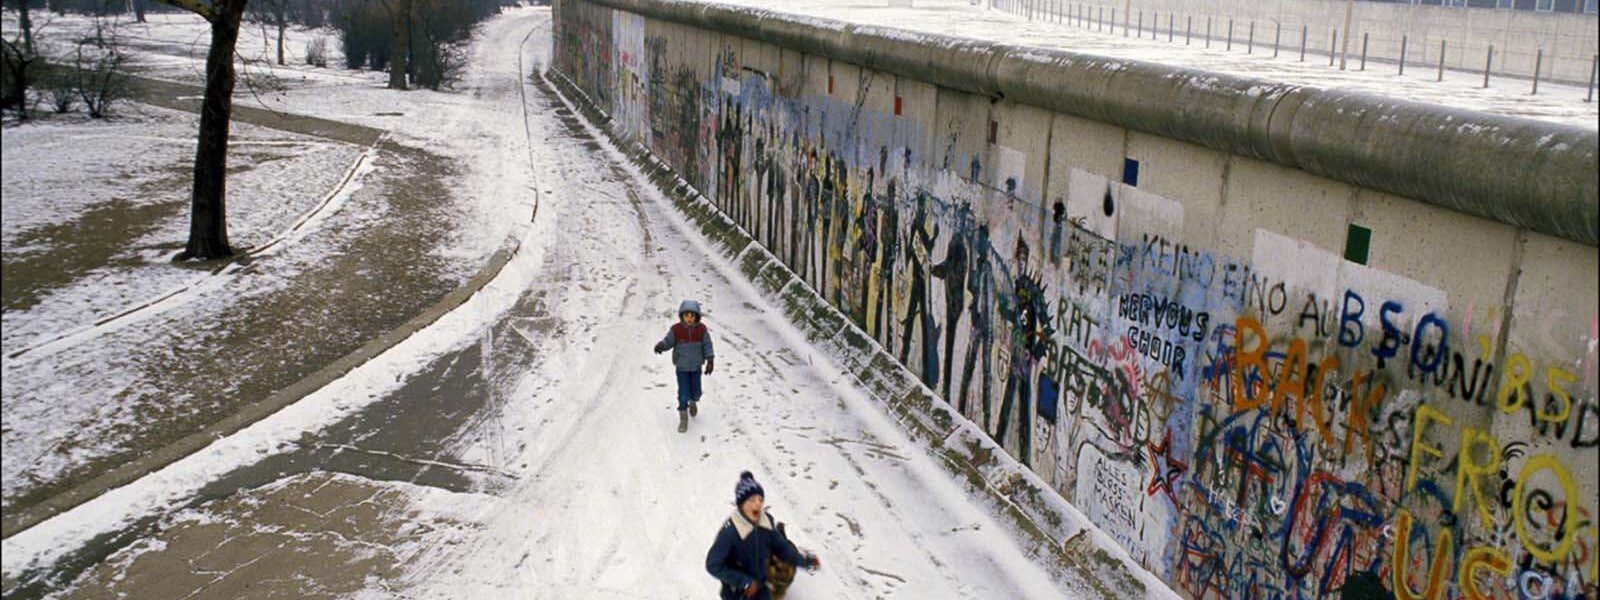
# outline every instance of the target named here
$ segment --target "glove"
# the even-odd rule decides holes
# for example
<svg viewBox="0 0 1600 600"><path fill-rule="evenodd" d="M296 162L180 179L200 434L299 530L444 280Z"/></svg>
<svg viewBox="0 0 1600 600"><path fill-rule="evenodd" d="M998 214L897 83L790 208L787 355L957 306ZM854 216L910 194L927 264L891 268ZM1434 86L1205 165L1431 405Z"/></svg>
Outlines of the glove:
<svg viewBox="0 0 1600 600"><path fill-rule="evenodd" d="M713 373L714 367L714 360L708 359L705 366L704 370L704 374L708 375Z"/></svg>
<svg viewBox="0 0 1600 600"><path fill-rule="evenodd" d="M757 595L759 588L758 583L751 581L742 591L742 595L748 598L753 598Z"/></svg>
<svg viewBox="0 0 1600 600"><path fill-rule="evenodd" d="M813 554L806 556L806 567L809 569L814 571L820 569L821 563L820 558Z"/></svg>

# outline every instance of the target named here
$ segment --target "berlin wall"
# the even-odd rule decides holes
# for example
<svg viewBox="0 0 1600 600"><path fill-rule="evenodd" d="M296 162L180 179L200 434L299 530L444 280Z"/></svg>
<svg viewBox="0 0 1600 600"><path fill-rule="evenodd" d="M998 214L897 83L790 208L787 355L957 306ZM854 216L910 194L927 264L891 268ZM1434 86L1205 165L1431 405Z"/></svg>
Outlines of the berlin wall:
<svg viewBox="0 0 1600 600"><path fill-rule="evenodd" d="M1143 566L1189 598L1596 598L1600 573L1600 407L1596 394L1600 254L1595 131L1134 62L1005 46L724 7L656 0L562 0L557 3L555 68L610 114L616 133L651 150L941 397L1109 533Z"/></svg>

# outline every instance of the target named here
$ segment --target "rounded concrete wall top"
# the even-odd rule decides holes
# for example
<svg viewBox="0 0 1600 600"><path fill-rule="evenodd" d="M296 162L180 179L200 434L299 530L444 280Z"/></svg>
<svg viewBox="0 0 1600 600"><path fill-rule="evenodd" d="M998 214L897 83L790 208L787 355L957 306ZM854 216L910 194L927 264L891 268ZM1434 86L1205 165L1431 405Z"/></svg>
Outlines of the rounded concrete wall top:
<svg viewBox="0 0 1600 600"><path fill-rule="evenodd" d="M1600 133L1582 128L1364 94L1279 83L1148 62L1046 49L1031 48L786 14L762 9L670 0L584 0L649 17L748 38L966 92L1000 98L1299 169L1320 176L1424 202L1590 245L1600 245L1600 176L1596 172Z"/></svg>

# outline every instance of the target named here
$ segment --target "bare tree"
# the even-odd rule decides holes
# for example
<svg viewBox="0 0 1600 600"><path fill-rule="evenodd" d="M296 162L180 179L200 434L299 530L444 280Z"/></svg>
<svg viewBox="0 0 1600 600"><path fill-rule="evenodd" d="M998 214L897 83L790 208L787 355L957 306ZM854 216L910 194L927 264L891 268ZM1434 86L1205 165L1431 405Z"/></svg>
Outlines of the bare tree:
<svg viewBox="0 0 1600 600"><path fill-rule="evenodd" d="M136 18L136 22L143 23L147 22L146 15L146 4L147 0L129 0Z"/></svg>
<svg viewBox="0 0 1600 600"><path fill-rule="evenodd" d="M413 0L383 0L383 4L388 11L392 22L392 40L390 45L389 74L388 88L403 90L408 89L407 76L410 69L409 51L410 43L410 25Z"/></svg>
<svg viewBox="0 0 1600 600"><path fill-rule="evenodd" d="M28 119L30 104L28 97L28 90L32 84L32 76L39 58L34 48L33 37L34 29L26 0L15 0L19 10L18 31L14 39L0 39L0 108L16 108L21 119Z"/></svg>
<svg viewBox="0 0 1600 600"><path fill-rule="evenodd" d="M206 83L202 107L191 199L191 225L188 243L179 260L228 258L233 252L228 240L225 215L226 171L233 92L236 79L233 59L247 0L161 0L166 3L198 14L211 24L211 42L206 65Z"/></svg>
<svg viewBox="0 0 1600 600"><path fill-rule="evenodd" d="M293 7L289 0L261 0L257 5L258 9L254 11L252 21L260 22L273 25L277 31L277 65L286 65L285 40L288 23L293 17L292 13Z"/></svg>
<svg viewBox="0 0 1600 600"><path fill-rule="evenodd" d="M35 55L35 50L33 40L33 29L32 20L30 16L29 0L15 0L19 14L19 26L22 39L24 43L23 48L28 55Z"/></svg>
<svg viewBox="0 0 1600 600"><path fill-rule="evenodd" d="M76 77L75 88L90 116L97 119L107 116L112 105L125 98L129 90L127 75L122 70L127 61L127 55L122 52L114 35L109 39L104 41L102 46L97 47L84 43L78 44L74 68ZM56 99L58 112L66 112L60 109L60 99ZM88 46L88 55L84 52Z"/></svg>

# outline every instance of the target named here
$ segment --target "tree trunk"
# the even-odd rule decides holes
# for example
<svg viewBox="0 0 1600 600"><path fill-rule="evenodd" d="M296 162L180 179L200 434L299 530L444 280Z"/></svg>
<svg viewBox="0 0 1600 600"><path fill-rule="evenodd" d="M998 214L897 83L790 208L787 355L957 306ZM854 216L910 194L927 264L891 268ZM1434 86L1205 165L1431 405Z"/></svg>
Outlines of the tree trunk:
<svg viewBox="0 0 1600 600"><path fill-rule="evenodd" d="M35 55L32 32L32 27L29 9L29 0L20 0L17 2L19 9L19 27L22 32L24 44L23 48L27 55L31 56Z"/></svg>
<svg viewBox="0 0 1600 600"><path fill-rule="evenodd" d="M145 4L146 0L132 0L133 9L136 17L136 22L143 23L147 22L146 17L146 8Z"/></svg>
<svg viewBox="0 0 1600 600"><path fill-rule="evenodd" d="M409 46L409 25L412 0L391 0L388 5L392 22L392 38L390 47L389 74L388 88L403 90L407 89L407 74L410 66L407 58Z"/></svg>
<svg viewBox="0 0 1600 600"><path fill-rule="evenodd" d="M285 40L286 16L284 13L285 8L280 6L276 14L277 34L277 64L281 66L286 65L285 58L284 44Z"/></svg>
<svg viewBox="0 0 1600 600"><path fill-rule="evenodd" d="M218 11L211 23L212 39L206 66L207 80L202 107L194 174L190 236L182 258L216 259L231 256L233 252L228 241L225 210L226 174L232 95L235 84L234 53L246 0L221 0L214 5Z"/></svg>

